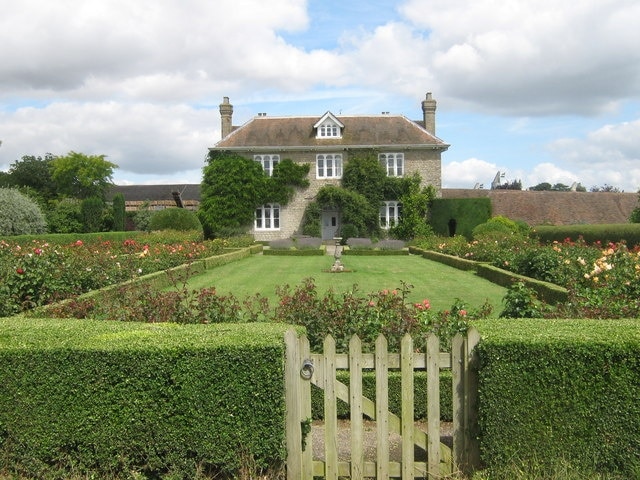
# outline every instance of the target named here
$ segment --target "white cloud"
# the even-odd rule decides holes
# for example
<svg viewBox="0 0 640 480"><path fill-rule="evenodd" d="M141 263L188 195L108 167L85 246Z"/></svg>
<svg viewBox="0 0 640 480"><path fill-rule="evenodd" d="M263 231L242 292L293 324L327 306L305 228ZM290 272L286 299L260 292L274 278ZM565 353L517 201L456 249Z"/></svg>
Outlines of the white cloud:
<svg viewBox="0 0 640 480"><path fill-rule="evenodd" d="M126 105L113 102L98 103L55 103L42 109L30 108L21 109L14 113L9 124L0 118L7 127L3 132L5 140L0 151L0 162L5 164L3 170L7 169L9 164L25 155L43 155L48 152L57 155L64 155L72 150L88 154L105 154L108 160L118 165L120 170L137 174L160 175L202 168L208 147L214 144L219 137L219 121L217 113L211 110L199 110L183 105L168 106L145 104ZM25 150L23 145L30 145L30 149Z"/></svg>
<svg viewBox="0 0 640 480"><path fill-rule="evenodd" d="M640 93L640 30L636 27L640 16L640 3L628 0L588 0L559 4L554 0L520 0L516 2L497 2L493 0L408 0L400 10L417 28L429 30L428 44L431 55L427 60L439 83L438 90L458 101L484 109L526 115L572 112L591 113L603 111L619 98Z"/></svg>
<svg viewBox="0 0 640 480"><path fill-rule="evenodd" d="M607 184L632 192L640 189L640 119L615 125L607 125L589 133L583 138L567 138L559 139L551 143L549 147L555 157L575 168L589 180L588 186L600 186Z"/></svg>
<svg viewBox="0 0 640 480"><path fill-rule="evenodd" d="M477 184L483 184L485 188L489 189L498 168L495 164L475 158L471 158L463 161L453 161L442 165L442 182L443 188L473 188Z"/></svg>

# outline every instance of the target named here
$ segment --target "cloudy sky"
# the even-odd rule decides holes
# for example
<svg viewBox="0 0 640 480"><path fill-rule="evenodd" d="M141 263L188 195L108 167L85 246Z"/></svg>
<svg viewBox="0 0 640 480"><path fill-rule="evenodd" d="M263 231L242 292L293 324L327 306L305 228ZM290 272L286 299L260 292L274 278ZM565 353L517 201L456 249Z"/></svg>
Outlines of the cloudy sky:
<svg viewBox="0 0 640 480"><path fill-rule="evenodd" d="M443 187L472 188L479 183L488 188L497 171L505 173L503 181L521 180L525 188L542 182L570 184L578 182L587 187L611 185L632 193L640 188L640 4L637 0L381 0L119 0L0 0L0 171L24 155L65 154L71 151L103 155L119 166L113 178L117 184L199 183L207 149L220 139L219 104L226 95L234 106L234 125L242 124L261 111L271 115L304 115L376 113L387 111L421 119L420 103L429 90L438 101L437 135L452 146L443 154Z"/></svg>

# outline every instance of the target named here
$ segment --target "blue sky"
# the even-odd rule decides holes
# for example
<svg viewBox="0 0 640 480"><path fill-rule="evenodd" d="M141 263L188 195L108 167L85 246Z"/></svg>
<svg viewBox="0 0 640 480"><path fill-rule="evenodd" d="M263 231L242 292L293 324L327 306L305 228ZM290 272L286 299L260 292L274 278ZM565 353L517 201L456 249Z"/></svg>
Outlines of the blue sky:
<svg viewBox="0 0 640 480"><path fill-rule="evenodd" d="M609 185L634 193L640 188L640 3L635 0L582 0L576 3L547 0L399 0L395 1L275 0L136 0L25 0L3 6L0 34L0 171L24 155L65 154L70 151L104 155L119 166L113 179L119 184L199 183L205 152L220 139L219 102L228 95L234 107L234 124L242 124L261 111L270 115L367 114L387 111L421 119L420 103L429 90L438 102L436 134L452 146L443 156L443 187L472 188L477 184L489 186L497 171L505 172L504 181L521 180L525 188L544 182L591 187Z"/></svg>

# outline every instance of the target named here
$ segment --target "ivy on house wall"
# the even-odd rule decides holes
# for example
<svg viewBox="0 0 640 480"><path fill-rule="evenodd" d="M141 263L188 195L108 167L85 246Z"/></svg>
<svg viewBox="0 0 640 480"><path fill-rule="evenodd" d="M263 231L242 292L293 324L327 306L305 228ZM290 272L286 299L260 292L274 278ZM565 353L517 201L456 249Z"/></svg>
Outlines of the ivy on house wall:
<svg viewBox="0 0 640 480"><path fill-rule="evenodd" d="M296 188L306 188L309 183L307 177L309 166L294 164L290 159L284 159L274 168L273 176L269 177L258 162L235 153L233 152L209 152L207 160L208 165L204 167L201 191L201 202L198 214L207 238L232 236L245 233L251 228L256 207L268 203L287 204L293 196Z"/></svg>

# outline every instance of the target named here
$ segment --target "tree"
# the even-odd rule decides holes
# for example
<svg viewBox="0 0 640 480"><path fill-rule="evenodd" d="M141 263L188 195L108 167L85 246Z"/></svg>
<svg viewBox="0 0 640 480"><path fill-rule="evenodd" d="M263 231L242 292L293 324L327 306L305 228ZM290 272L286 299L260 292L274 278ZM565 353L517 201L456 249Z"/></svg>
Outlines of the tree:
<svg viewBox="0 0 640 480"><path fill-rule="evenodd" d="M84 232L88 233L92 233L101 231L104 206L104 203L102 199L98 197L90 197L83 200L80 207L84 228Z"/></svg>
<svg viewBox="0 0 640 480"><path fill-rule="evenodd" d="M113 184L112 179L113 171L118 165L105 160L105 155L87 155L73 151L63 157L58 157L52 160L52 178L56 183L59 194L82 199L93 197L104 199L107 191Z"/></svg>
<svg viewBox="0 0 640 480"><path fill-rule="evenodd" d="M593 192L608 192L621 193L625 192L617 187L616 187L606 184L602 185L604 186L595 186L591 187L590 191Z"/></svg>
<svg viewBox="0 0 640 480"><path fill-rule="evenodd" d="M639 196L638 197L638 206L632 211L629 219L630 223L640 223L640 189L638 192Z"/></svg>
<svg viewBox="0 0 640 480"><path fill-rule="evenodd" d="M259 163L234 153L224 152L210 152L207 166L203 170L203 179L201 187L201 201L198 214L207 237L219 237L230 236L245 233L253 223L256 207L264 202L267 177Z"/></svg>
<svg viewBox="0 0 640 480"><path fill-rule="evenodd" d="M173 207L157 211L151 216L149 228L152 231L168 230L189 231L196 230L202 233L202 226L195 212L183 208Z"/></svg>
<svg viewBox="0 0 640 480"><path fill-rule="evenodd" d="M522 190L522 184L521 180L515 180L511 182L507 182L496 186L495 189L510 190Z"/></svg>
<svg viewBox="0 0 640 480"><path fill-rule="evenodd" d="M44 158L32 156L25 156L11 164L8 173L8 181L14 186L21 188L27 187L37 192L40 197L46 201L50 200L56 197L56 185L52 177L52 162L55 158L52 154L47 153Z"/></svg>
<svg viewBox="0 0 640 480"><path fill-rule="evenodd" d="M45 218L39 206L31 199L14 188L0 188L0 235L7 235L37 234L46 232L47 226Z"/></svg>
<svg viewBox="0 0 640 480"><path fill-rule="evenodd" d="M421 179L417 173L407 179L408 181L407 191L400 198L400 202L402 206L402 214L400 218L399 224L393 227L390 232L394 237L407 240L420 237L427 237L433 233L431 228L428 223L429 205L436 196L436 191L434 187L430 185L421 189L420 188Z"/></svg>
<svg viewBox="0 0 640 480"><path fill-rule="evenodd" d="M112 202L113 222L114 223L113 228L114 231L125 231L125 219L126 215L125 200L123 193L118 193L114 195Z"/></svg>
<svg viewBox="0 0 640 480"><path fill-rule="evenodd" d="M309 165L298 165L289 159L284 159L275 166L271 178L265 173L260 163L231 152L210 152L201 187L201 203L198 212L206 237L230 236L245 233L252 225L257 207L269 203L287 204L293 196L296 188L306 188L309 184L308 179Z"/></svg>

